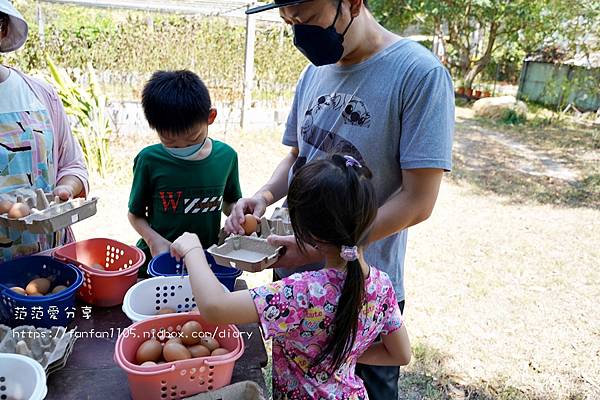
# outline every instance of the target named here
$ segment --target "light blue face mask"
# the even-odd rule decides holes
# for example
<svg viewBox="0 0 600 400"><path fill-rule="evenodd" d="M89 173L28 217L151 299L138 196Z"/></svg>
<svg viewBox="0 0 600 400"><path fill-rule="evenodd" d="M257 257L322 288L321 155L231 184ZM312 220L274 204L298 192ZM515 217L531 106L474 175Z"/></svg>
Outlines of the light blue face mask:
<svg viewBox="0 0 600 400"><path fill-rule="evenodd" d="M206 137L205 140L201 143L182 148L173 148L167 147L163 145L164 149L173 156L177 158L181 158L183 159L188 158L192 156L202 149L206 141Z"/></svg>

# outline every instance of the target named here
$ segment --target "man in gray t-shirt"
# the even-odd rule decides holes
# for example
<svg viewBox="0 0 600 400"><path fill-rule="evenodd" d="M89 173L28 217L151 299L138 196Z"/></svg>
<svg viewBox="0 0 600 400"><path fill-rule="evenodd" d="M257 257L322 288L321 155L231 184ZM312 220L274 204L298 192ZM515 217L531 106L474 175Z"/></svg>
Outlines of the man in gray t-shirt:
<svg viewBox="0 0 600 400"><path fill-rule="evenodd" d="M262 217L266 208L286 195L289 181L297 169L308 162L335 153L350 154L371 169L380 207L374 224L365 258L369 263L388 273L394 285L398 300L404 304L403 270L408 228L428 218L435 204L443 172L451 170L451 153L454 125L454 94L450 75L432 53L417 43L399 37L387 31L374 20L363 0L314 0L310 1L280 0L272 6L279 6L282 18L294 27L295 44L311 62L300 77L283 139L284 144L291 147L290 153L278 166L269 182L251 198L240 199L224 227L229 232L240 232L244 214L250 212ZM389 400L397 397L398 367L358 366L357 372L365 382L370 398ZM270 237L271 243L286 246L286 252L278 264L277 275L281 277L309 268L321 267L318 250L311 250L308 255L299 252L293 237Z"/></svg>

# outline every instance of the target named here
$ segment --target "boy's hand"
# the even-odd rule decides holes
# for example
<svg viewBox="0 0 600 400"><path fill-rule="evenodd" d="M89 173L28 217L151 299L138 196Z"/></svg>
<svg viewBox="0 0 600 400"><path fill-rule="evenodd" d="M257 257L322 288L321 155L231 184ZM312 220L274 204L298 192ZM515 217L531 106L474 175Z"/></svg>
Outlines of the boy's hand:
<svg viewBox="0 0 600 400"><path fill-rule="evenodd" d="M251 198L243 198L237 201L237 202L232 209L230 215L225 222L224 229L226 233L231 234L233 233L238 234L244 234L244 229L241 224L245 221L245 214L252 213L258 220L264 215L267 205L266 200L261 196L256 196Z"/></svg>
<svg viewBox="0 0 600 400"><path fill-rule="evenodd" d="M156 239L151 240L147 243L151 253L152 257L156 257L156 256L170 251L171 242L159 235Z"/></svg>
<svg viewBox="0 0 600 400"><path fill-rule="evenodd" d="M179 261L187 255L191 251L195 249L202 249L202 245L197 235L196 234L188 233L186 232L175 241L171 245L170 249L171 255Z"/></svg>

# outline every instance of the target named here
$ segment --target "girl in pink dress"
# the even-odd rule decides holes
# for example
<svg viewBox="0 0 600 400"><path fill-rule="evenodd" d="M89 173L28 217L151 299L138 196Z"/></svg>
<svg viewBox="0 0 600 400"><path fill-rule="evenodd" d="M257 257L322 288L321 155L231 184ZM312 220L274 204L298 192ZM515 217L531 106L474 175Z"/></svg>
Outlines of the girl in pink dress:
<svg viewBox="0 0 600 400"><path fill-rule="evenodd" d="M300 248L315 246L323 253L326 267L321 270L294 274L287 278L258 288L230 293L224 291L207 264L202 247L196 235L186 233L173 243L171 250L174 256L185 259L199 311L208 320L214 323L232 323L239 324L259 322L265 336L273 338L273 382L275 399L367 399L368 395L360 378L355 375L356 363L375 365L406 365L410 360L410 344L392 284L387 274L366 263L363 257L363 244L367 241L371 225L377 213L377 204L369 170L350 156L335 155L329 159L312 162L301 168L291 182L287 201L293 229Z"/></svg>

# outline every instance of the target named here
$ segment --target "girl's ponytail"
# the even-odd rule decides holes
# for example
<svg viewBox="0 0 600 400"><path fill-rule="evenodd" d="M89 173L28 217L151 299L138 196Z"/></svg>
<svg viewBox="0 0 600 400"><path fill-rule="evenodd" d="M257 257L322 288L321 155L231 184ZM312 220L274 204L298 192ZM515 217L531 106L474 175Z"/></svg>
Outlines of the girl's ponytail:
<svg viewBox="0 0 600 400"><path fill-rule="evenodd" d="M291 183L288 195L288 204L293 230L300 249L304 249L306 245L328 244L340 248L342 258L347 261L347 275L341 291L334 319L328 329L328 342L312 365L317 365L329 359L330 367L336 370L345 362L348 354L354 346L358 328L358 319L364 304L364 293L365 279L359 258L359 248L364 245L377 212L377 200L371 180L371 171L352 156L345 155L333 155L330 159L314 161L300 168Z"/></svg>
<svg viewBox="0 0 600 400"><path fill-rule="evenodd" d="M347 355L353 348L357 333L358 327L358 319L363 306L365 278L359 261L356 259L347 263L347 275L340 296L334 320L331 326L333 331L329 333L327 345L313 364L313 367L323 362L329 356L331 356L330 366L333 370L337 370L345 360Z"/></svg>

